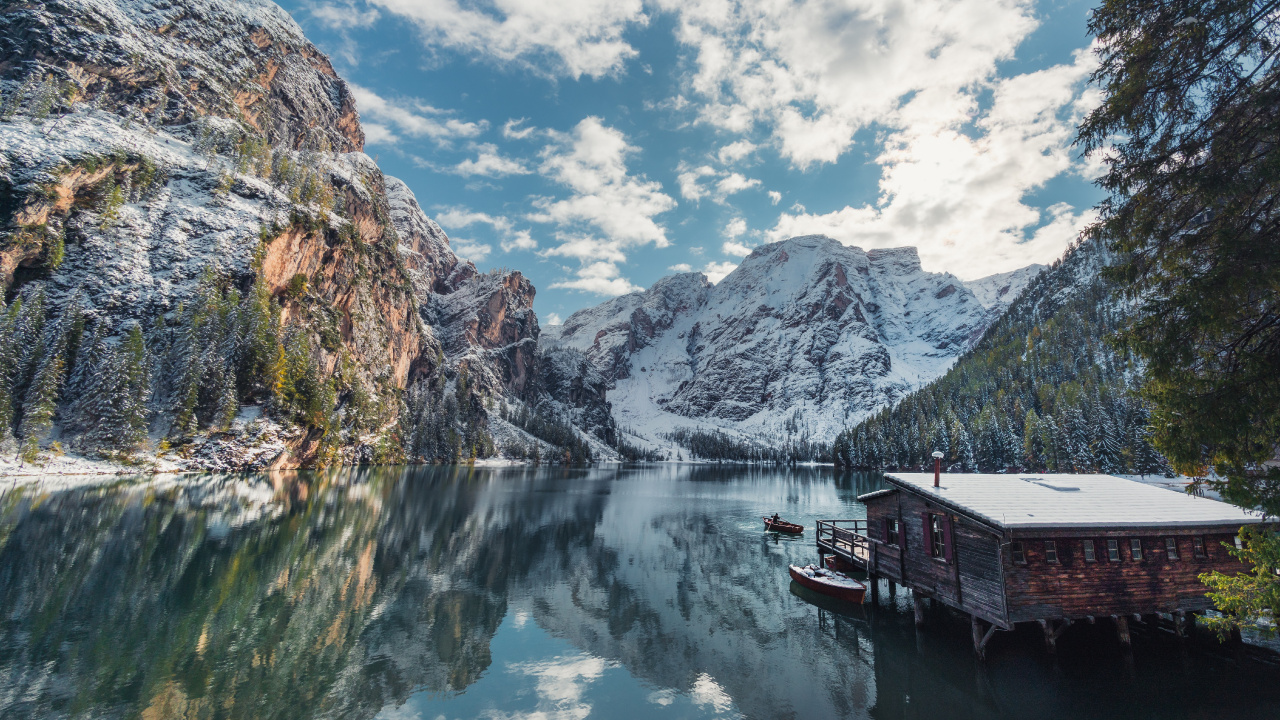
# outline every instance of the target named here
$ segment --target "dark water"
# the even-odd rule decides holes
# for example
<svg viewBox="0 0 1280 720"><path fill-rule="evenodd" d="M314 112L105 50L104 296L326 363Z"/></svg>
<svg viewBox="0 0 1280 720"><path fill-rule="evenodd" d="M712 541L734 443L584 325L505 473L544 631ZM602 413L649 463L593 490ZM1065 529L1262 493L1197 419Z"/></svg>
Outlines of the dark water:
<svg viewBox="0 0 1280 720"><path fill-rule="evenodd" d="M57 493L9 491L0 501L0 717L285 718L877 718L1280 718L1280 671L1251 651L1238 655L1201 636L1184 646L1163 633L1137 629L1133 655L1127 658L1103 626L1069 628L1054 659L1031 630L996 636L985 666L973 660L965 621L935 611L923 632L914 628L905 591L865 609L823 602L791 587L785 565L815 559L812 538L786 539L762 534L759 516L776 510L795 521L862 516L854 497L877 487L878 478L816 470L722 469L680 466L594 470L425 468L356 470L264 478L206 478Z"/></svg>

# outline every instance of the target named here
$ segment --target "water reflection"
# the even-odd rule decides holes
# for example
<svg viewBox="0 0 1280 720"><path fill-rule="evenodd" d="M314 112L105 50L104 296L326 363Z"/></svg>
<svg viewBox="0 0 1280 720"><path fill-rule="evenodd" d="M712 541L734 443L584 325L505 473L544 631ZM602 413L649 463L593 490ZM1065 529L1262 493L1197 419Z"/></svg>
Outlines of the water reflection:
<svg viewBox="0 0 1280 720"><path fill-rule="evenodd" d="M640 468L558 469L380 468L270 476L160 480L118 487L50 493L14 489L0 498L0 716L11 717L277 718L502 717L537 711L550 716L647 717L929 717L1104 718L1280 715L1276 670L1195 644L1185 649L1165 637L1137 638L1135 657L1126 658L1100 628L1072 628L1055 660L1045 654L1032 633L1002 637L985 668L972 660L965 624L938 612L923 633L911 624L907 593L882 591L880 608L857 608L830 603L793 588L783 569L788 562L814 559L812 538L784 539L761 533L759 516L775 511L811 527L816 518L862 516L855 496L878 487L879 478L821 470L730 469L673 465Z"/></svg>

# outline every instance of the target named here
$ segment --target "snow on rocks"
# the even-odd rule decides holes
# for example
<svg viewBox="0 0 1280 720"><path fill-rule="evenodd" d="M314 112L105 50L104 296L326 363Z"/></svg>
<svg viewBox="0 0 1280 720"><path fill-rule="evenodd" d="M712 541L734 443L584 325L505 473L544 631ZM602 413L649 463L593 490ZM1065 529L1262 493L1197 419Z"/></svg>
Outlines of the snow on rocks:
<svg viewBox="0 0 1280 720"><path fill-rule="evenodd" d="M945 372L988 326L993 315L966 284L950 274L923 272L915 248L864 251L822 236L803 236L759 247L734 271L713 287L699 272L667 277L646 291L617 298L575 314L549 333L546 341L581 350L613 385L609 397L619 427L652 447L664 447L663 435L675 427L717 429L774 444L789 439L827 440L842 429ZM982 291L1002 303L1020 278L1001 278L1005 293Z"/></svg>

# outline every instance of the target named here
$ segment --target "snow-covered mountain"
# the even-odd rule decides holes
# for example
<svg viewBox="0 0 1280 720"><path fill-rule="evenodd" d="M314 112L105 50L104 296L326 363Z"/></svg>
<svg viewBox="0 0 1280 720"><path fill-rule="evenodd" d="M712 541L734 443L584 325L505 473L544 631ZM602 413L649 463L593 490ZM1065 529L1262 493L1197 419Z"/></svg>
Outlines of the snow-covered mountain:
<svg viewBox="0 0 1280 720"><path fill-rule="evenodd" d="M989 320L993 322L998 319L1028 284L1048 267L1041 264L1034 264L1015 270L991 275L963 283L988 310Z"/></svg>
<svg viewBox="0 0 1280 720"><path fill-rule="evenodd" d="M567 377L586 361L569 348L540 363L533 285L519 272L482 273L455 255L444 232L424 214L414 193L362 152L364 136L351 90L285 11L268 0L54 0L6 5L0 17L0 281L8 311L0 336L0 448L19 442L32 454L56 441L75 452L152 452L165 445L184 446L168 459L182 467L234 468L397 459L449 460L503 448L485 435L494 428L547 455L554 448L495 417L495 399L534 410L541 424L581 420L596 437L557 425L561 437L581 436L598 457L609 457L613 430L599 373ZM94 378L117 375L125 361L134 363L128 381L108 387ZM113 350L139 331L146 339L128 359ZM124 426L129 431L95 439L83 430ZM263 417L284 427L265 430L241 417ZM267 377L271 367L287 367L290 378ZM413 417L398 417L407 400Z"/></svg>
<svg viewBox="0 0 1280 720"><path fill-rule="evenodd" d="M914 247L865 251L822 236L803 236L759 247L722 281L713 285L699 272L666 277L645 291L623 296L570 316L562 325L544 330L544 342L581 350L614 387L608 394L620 429L653 446L666 446L663 436L675 427L717 428L771 443L804 437L827 442L842 429L945 372L959 356L975 342L997 314L1039 270L1030 268L974 282L978 292L951 274L924 272Z"/></svg>

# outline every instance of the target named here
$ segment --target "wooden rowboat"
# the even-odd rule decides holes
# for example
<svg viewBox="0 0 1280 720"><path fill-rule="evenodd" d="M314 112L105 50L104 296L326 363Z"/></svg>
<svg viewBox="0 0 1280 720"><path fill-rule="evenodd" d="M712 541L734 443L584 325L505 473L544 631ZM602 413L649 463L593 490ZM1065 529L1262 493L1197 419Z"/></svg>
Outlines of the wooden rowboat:
<svg viewBox="0 0 1280 720"><path fill-rule="evenodd" d="M768 517L763 517L766 531L793 534L801 534L805 531L803 525L791 523L781 520L775 521Z"/></svg>
<svg viewBox="0 0 1280 720"><path fill-rule="evenodd" d="M853 603L862 603L866 592L866 585L841 573L832 571L812 565L801 568L790 564L789 572L792 579L798 584L816 592Z"/></svg>

